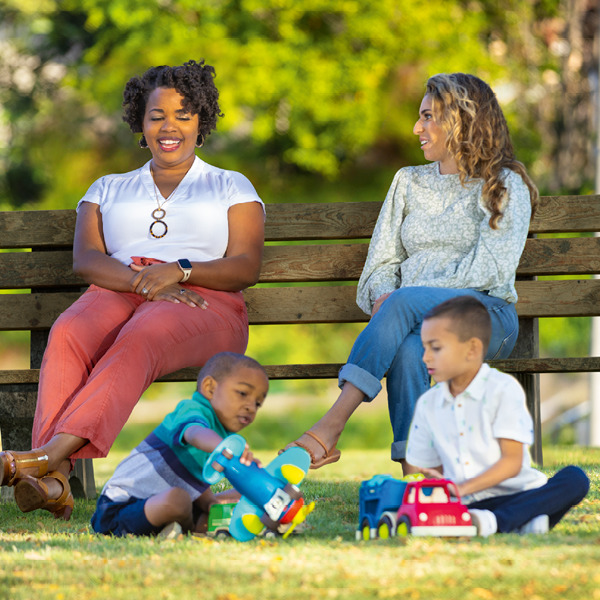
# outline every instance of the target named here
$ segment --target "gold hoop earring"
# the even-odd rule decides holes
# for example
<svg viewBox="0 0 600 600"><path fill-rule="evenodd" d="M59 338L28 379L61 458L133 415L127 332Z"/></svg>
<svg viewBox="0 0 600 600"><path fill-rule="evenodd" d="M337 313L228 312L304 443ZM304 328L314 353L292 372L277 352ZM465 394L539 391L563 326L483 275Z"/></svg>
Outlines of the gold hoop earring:
<svg viewBox="0 0 600 600"><path fill-rule="evenodd" d="M199 133L196 143L196 147L199 148L203 147L205 139L202 133Z"/></svg>
<svg viewBox="0 0 600 600"><path fill-rule="evenodd" d="M145 149L149 147L148 146L146 139L144 135L142 135L138 142L138 144L141 149Z"/></svg>

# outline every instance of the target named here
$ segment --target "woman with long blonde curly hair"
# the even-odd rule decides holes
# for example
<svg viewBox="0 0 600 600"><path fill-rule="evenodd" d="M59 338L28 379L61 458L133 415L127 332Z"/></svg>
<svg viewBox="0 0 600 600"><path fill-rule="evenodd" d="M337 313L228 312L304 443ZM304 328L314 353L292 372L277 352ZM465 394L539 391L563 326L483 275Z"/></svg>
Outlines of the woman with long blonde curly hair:
<svg viewBox="0 0 600 600"><path fill-rule="evenodd" d="M428 80L413 133L417 135L425 158L431 164L402 168L396 173L378 218L358 287L357 303L372 319L356 340L347 362L339 372L340 396L326 414L296 441L289 444L304 447L311 455L313 469L340 459L336 445L347 421L361 403L375 398L381 389L380 380L386 375L390 418L394 437L390 456L408 470L405 459L407 437L417 398L429 388L432 375L423 362L423 346L420 335L423 316L433 307L448 299L463 295L475 296L486 308L492 320L492 335L485 359L509 357L518 336L515 281L516 270L526 240L531 216L538 202L538 192L522 164L516 160L504 115L490 86L473 75L455 73L435 75Z"/></svg>
<svg viewBox="0 0 600 600"><path fill-rule="evenodd" d="M482 192L483 201L491 213L490 226L496 230L498 221L502 215L502 205L506 195L506 189L503 183L502 169L507 168L519 174L529 189L533 214L537 206L539 197L538 191L522 163L516 160L506 120L495 95L490 86L480 79L472 75L460 73L435 75L427 81L426 90L431 99L433 116L447 134L446 147L455 160L461 182L465 184L468 180L480 178L484 181Z"/></svg>

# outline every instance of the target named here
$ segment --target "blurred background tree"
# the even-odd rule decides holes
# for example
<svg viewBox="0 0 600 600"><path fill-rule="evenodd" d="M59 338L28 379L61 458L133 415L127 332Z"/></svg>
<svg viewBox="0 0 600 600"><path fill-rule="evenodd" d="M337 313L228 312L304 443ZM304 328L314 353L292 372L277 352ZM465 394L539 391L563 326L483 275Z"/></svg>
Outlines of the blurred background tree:
<svg viewBox="0 0 600 600"><path fill-rule="evenodd" d="M215 66L224 117L200 153L209 162L246 173L266 202L382 200L396 169L424 161L412 131L427 77L441 71L473 72L492 84L505 111L518 154L544 193L588 193L594 189L595 96L598 92L598 0L385 0L129 0L0 0L0 209L72 208L97 176L134 169L149 159L120 118L124 82L155 64L179 64L192 58ZM300 361L300 347L310 358L343 362L357 331L342 328L326 332L317 327L307 331L304 342L291 348L283 328L255 328L250 348L263 362ZM580 320L549 320L542 328L542 345L554 355L588 353L589 324Z"/></svg>
<svg viewBox="0 0 600 600"><path fill-rule="evenodd" d="M337 189L356 178L363 190L375 177L384 188L369 191L380 200L390 173L405 164L423 161L411 132L426 77L437 72L459 70L477 73L493 85L506 112L519 154L544 192L589 190L593 179L593 107L590 91L597 82L593 50L597 4L589 0L508 0L500 4L494 0L380 0L307 0L301 4L290 0L3 0L0 4L0 195L4 208L72 207L93 179L105 173L133 169L145 160L120 117L124 82L154 64L177 64L194 57L215 65L225 117L205 150L221 164L245 171L268 202L296 198L290 187L302 193L323 183L327 189Z"/></svg>

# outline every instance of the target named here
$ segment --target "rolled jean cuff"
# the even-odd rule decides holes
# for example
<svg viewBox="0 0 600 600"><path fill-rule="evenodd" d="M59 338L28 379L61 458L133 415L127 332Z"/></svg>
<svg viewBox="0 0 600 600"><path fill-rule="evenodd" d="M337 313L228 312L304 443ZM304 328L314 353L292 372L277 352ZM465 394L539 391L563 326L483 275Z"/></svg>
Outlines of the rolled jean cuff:
<svg viewBox="0 0 600 600"><path fill-rule="evenodd" d="M366 396L365 401L371 401L378 395L382 388L381 382L377 378L367 371L356 365L349 363L340 368L338 379L338 385L341 388L345 382L350 383L360 390Z"/></svg>
<svg viewBox="0 0 600 600"><path fill-rule="evenodd" d="M406 457L407 440L402 441L396 441L391 444L391 459L394 461L399 461L405 459Z"/></svg>

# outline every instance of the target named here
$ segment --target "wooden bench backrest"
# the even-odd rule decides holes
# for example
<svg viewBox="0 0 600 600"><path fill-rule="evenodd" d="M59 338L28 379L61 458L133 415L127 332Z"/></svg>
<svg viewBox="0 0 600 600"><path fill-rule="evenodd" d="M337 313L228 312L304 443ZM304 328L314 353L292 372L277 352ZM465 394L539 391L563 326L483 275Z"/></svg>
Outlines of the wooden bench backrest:
<svg viewBox="0 0 600 600"><path fill-rule="evenodd" d="M366 255L369 240L381 206L380 202L362 203L292 204L267 205L266 242L264 262L259 285L244 292L251 324L280 324L365 322L369 319L355 304L356 286ZM0 289L12 291L0 295L0 330L46 331L60 313L80 295L84 283L73 275L71 254L75 217L74 210L0 212L0 249L23 250L14 252L0 252ZM600 315L600 281L587 276L600 274L600 238L592 237L528 239L518 271L518 278L530 279L535 276L570 276L557 280L521 280L517 282L519 297L517 308L521 318ZM600 195L543 197L530 229L532 235L547 233L575 234L600 231ZM269 376L276 378L333 377L339 365L293 366L276 365L269 367ZM165 380L188 380L194 378L196 370L183 370Z"/></svg>

